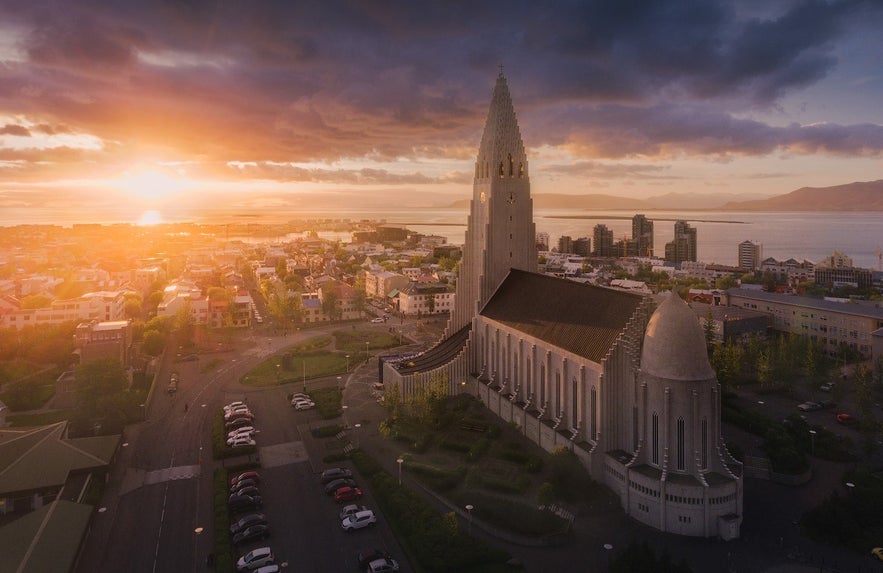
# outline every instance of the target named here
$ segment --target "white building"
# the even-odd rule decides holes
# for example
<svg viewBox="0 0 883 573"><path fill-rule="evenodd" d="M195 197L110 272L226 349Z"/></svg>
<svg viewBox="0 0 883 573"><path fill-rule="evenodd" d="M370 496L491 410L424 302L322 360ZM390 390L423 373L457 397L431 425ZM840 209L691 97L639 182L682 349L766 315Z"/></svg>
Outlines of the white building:
<svg viewBox="0 0 883 573"><path fill-rule="evenodd" d="M442 342L406 362L387 362L382 373L388 389L397 387L406 396L433 379L446 379L450 393L468 391L481 399L490 410L548 451L561 446L573 451L594 478L613 488L629 516L656 529L688 536L738 538L742 517L742 466L728 454L720 433L720 387L708 361L703 334L694 314L679 297L669 296L658 307L650 296L578 283L536 273L535 231L527 161L506 81L502 74L497 79L475 167L473 194L455 306Z"/></svg>

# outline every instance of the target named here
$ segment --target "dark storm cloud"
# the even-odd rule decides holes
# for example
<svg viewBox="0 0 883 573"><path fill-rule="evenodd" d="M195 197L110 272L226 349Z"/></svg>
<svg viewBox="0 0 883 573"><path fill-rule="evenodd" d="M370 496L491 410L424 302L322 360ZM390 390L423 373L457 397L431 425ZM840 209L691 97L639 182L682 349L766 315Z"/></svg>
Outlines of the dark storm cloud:
<svg viewBox="0 0 883 573"><path fill-rule="evenodd" d="M43 1L13 1L0 8L0 22L20 34L19 48L26 59L0 66L0 114L27 114L51 130L61 124L74 133L90 133L110 142L119 155L149 152L169 158L227 162L298 162L361 158L384 160L433 156L459 159L474 152L498 62L505 64L528 146L567 145L589 157L767 154L773 151L880 154L879 126L777 127L737 117L740 113L774 107L783 96L825 78L838 64L834 49L858 17L883 10L878 2L851 0L801 0L767 3L766 12L746 13L735 0L652 0L531 2L527 0L472 2L457 0L443 2L330 0L326 2L170 0L161 2ZM373 181L374 175L337 172L343 180ZM290 177L290 171L276 170L278 178Z"/></svg>

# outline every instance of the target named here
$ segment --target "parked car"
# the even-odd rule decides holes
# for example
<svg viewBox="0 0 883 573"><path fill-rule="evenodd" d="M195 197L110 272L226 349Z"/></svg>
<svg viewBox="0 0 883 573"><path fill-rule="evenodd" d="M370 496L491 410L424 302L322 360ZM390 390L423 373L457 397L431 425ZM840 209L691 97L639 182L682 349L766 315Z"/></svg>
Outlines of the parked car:
<svg viewBox="0 0 883 573"><path fill-rule="evenodd" d="M363 505L353 504L349 504L342 507L339 513L339 518L342 520L349 516L358 512L370 509Z"/></svg>
<svg viewBox="0 0 883 573"><path fill-rule="evenodd" d="M253 513L244 516L230 526L230 530L231 534L235 534L244 529L253 525L266 524L267 520L265 514Z"/></svg>
<svg viewBox="0 0 883 573"><path fill-rule="evenodd" d="M351 531L363 528L376 523L376 517L373 511L369 510L364 510L344 518L341 523L341 527L346 531Z"/></svg>
<svg viewBox="0 0 883 573"><path fill-rule="evenodd" d="M251 437L256 431L253 426L243 426L229 431L227 437L230 438L241 436L246 436Z"/></svg>
<svg viewBox="0 0 883 573"><path fill-rule="evenodd" d="M383 323L384 321L384 319L380 317L378 317L371 320L371 323Z"/></svg>
<svg viewBox="0 0 883 573"><path fill-rule="evenodd" d="M370 562L366 570L369 573L386 573L399 571L399 565L396 560L389 558L383 558Z"/></svg>
<svg viewBox="0 0 883 573"><path fill-rule="evenodd" d="M262 499L260 496L236 495L228 499L228 507L230 511L235 513L248 511L262 507Z"/></svg>
<svg viewBox="0 0 883 573"><path fill-rule="evenodd" d="M336 491L342 487L355 487L357 483L353 480L348 478L340 478L327 483L324 487L326 495L333 495Z"/></svg>
<svg viewBox="0 0 883 573"><path fill-rule="evenodd" d="M331 481L343 478L352 478L352 471L346 468L337 467L335 468L331 468L324 471L320 474L320 479L321 483L326 484Z"/></svg>
<svg viewBox="0 0 883 573"><path fill-rule="evenodd" d="M830 400L824 400L817 402L817 403L820 409L830 409L835 408L837 404L834 402Z"/></svg>
<svg viewBox="0 0 883 573"><path fill-rule="evenodd" d="M253 424L253 420L250 418L235 418L225 422L225 429L230 430L247 426L251 426Z"/></svg>
<svg viewBox="0 0 883 573"><path fill-rule="evenodd" d="M234 545L237 545L259 539L267 539L270 535L270 530L268 525L264 524L258 524L247 527L234 535L232 541Z"/></svg>
<svg viewBox="0 0 883 573"><path fill-rule="evenodd" d="M241 557L236 563L237 571L251 571L272 563L274 562L274 556L270 547L262 547L253 550Z"/></svg>
<svg viewBox="0 0 883 573"><path fill-rule="evenodd" d="M234 485L240 481L247 479L249 479L259 483L260 481L260 474L256 471L245 471L231 478L231 485Z"/></svg>
<svg viewBox="0 0 883 573"><path fill-rule="evenodd" d="M255 440L249 436L236 436L238 437L231 438L227 440L227 445L232 448L250 446L255 446L256 444Z"/></svg>
<svg viewBox="0 0 883 573"><path fill-rule="evenodd" d="M312 401L312 397L307 394L303 393L295 393L291 395L291 398L292 406L295 401L299 400L303 400Z"/></svg>
<svg viewBox="0 0 883 573"><path fill-rule="evenodd" d="M235 401L228 404L223 407L225 413L237 407L242 406L248 406L242 401Z"/></svg>
<svg viewBox="0 0 883 573"><path fill-rule="evenodd" d="M819 388L821 391L828 392L832 391L836 383L832 382L827 382L829 383L822 384Z"/></svg>
<svg viewBox="0 0 883 573"><path fill-rule="evenodd" d="M334 498L337 503L340 503L346 501L351 501L359 499L362 495L361 490L357 487L351 487L345 486L336 490L334 494Z"/></svg>
<svg viewBox="0 0 883 573"><path fill-rule="evenodd" d="M314 408L317 405L313 401L303 400L298 400L294 402L293 401L292 406L297 410L305 410Z"/></svg>
<svg viewBox="0 0 883 573"><path fill-rule="evenodd" d="M235 492L230 494L230 500L238 496L260 497L260 492L258 488L254 486L247 486L240 489Z"/></svg>
<svg viewBox="0 0 883 573"><path fill-rule="evenodd" d="M256 488L257 484L254 480L248 479L243 480L239 480L236 484L232 485L230 489L231 493L235 493L240 492L246 488L252 487Z"/></svg>
<svg viewBox="0 0 883 573"><path fill-rule="evenodd" d="M855 417L850 414L846 413L838 413L835 417L837 422L843 425L850 426L855 424L859 421Z"/></svg>
<svg viewBox="0 0 883 573"><path fill-rule="evenodd" d="M359 569L362 570L366 569L371 562L381 559L386 559L391 558L391 555L387 552L378 548L369 549L360 551L357 555L357 560L359 565Z"/></svg>
<svg viewBox="0 0 883 573"><path fill-rule="evenodd" d="M797 408L802 411L813 411L821 409L821 405L817 402L808 401L798 405Z"/></svg>
<svg viewBox="0 0 883 573"><path fill-rule="evenodd" d="M239 407L224 413L225 420L228 420L236 418L245 418L254 419L254 414L246 407Z"/></svg>

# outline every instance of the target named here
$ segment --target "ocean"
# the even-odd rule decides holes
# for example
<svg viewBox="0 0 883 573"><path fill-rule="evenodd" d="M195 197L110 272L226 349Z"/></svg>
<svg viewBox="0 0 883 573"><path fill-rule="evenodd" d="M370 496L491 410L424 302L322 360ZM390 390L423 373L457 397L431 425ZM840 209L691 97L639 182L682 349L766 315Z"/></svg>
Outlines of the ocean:
<svg viewBox="0 0 883 573"><path fill-rule="evenodd" d="M654 251L657 256L663 256L665 243L672 240L674 221L684 219L697 229L698 257L702 262L736 265L738 244L746 239L763 246L763 256L782 260L790 258L819 262L836 250L851 257L855 266L880 270L880 259L877 252L883 252L883 212L788 212L780 213L704 211L644 211L644 215L654 221ZM392 207L387 210L293 211L277 210L234 215L207 212L204 218L196 219L190 217L183 219L199 223L276 223L289 220L316 219L384 220L388 223L404 225L420 233L444 236L450 243L463 244L468 209L452 208L400 209ZM636 213L629 211L585 211L538 209L533 213L537 231L549 233L551 246L556 246L559 236L568 235L574 238L591 237L595 224L604 224L613 231L615 240L631 236L631 219ZM22 209L3 209L0 213L0 225L53 222L68 226L75 222L113 223L134 222L93 213L90 221L68 219L74 214L54 214ZM321 236L349 241L348 234L321 233ZM176 223L174 218L163 212L163 220Z"/></svg>

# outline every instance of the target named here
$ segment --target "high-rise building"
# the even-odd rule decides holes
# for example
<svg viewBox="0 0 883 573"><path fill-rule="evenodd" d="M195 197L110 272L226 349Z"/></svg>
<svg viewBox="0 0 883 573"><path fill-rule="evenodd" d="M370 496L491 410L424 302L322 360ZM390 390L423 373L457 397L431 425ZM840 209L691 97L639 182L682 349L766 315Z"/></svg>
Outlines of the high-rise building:
<svg viewBox="0 0 883 573"><path fill-rule="evenodd" d="M613 231L603 224L597 224L593 230L594 254L597 256L608 257L619 256L614 250Z"/></svg>
<svg viewBox="0 0 883 573"><path fill-rule="evenodd" d="M665 245L665 260L671 262L679 263L685 261L697 261L697 231L685 221L677 221L674 225L674 239Z"/></svg>
<svg viewBox="0 0 883 573"><path fill-rule="evenodd" d="M591 239L586 237L582 237L573 241L573 253L581 256L586 257L590 256L591 252Z"/></svg>
<svg viewBox="0 0 883 573"><path fill-rule="evenodd" d="M571 237L567 235L563 235L559 238L558 245L558 253L573 253L573 241Z"/></svg>
<svg viewBox="0 0 883 573"><path fill-rule="evenodd" d="M653 232L653 221L649 220L642 214L636 214L632 220L632 238L636 243L637 256L646 257L652 257L654 245Z"/></svg>
<svg viewBox="0 0 883 573"><path fill-rule="evenodd" d="M751 241L746 240L738 245L738 266L743 269L753 271L759 269L763 260L762 253L762 245L752 243Z"/></svg>
<svg viewBox="0 0 883 573"><path fill-rule="evenodd" d="M548 251L550 246L550 238L548 232L537 232L535 241L536 245L536 250L541 251Z"/></svg>

